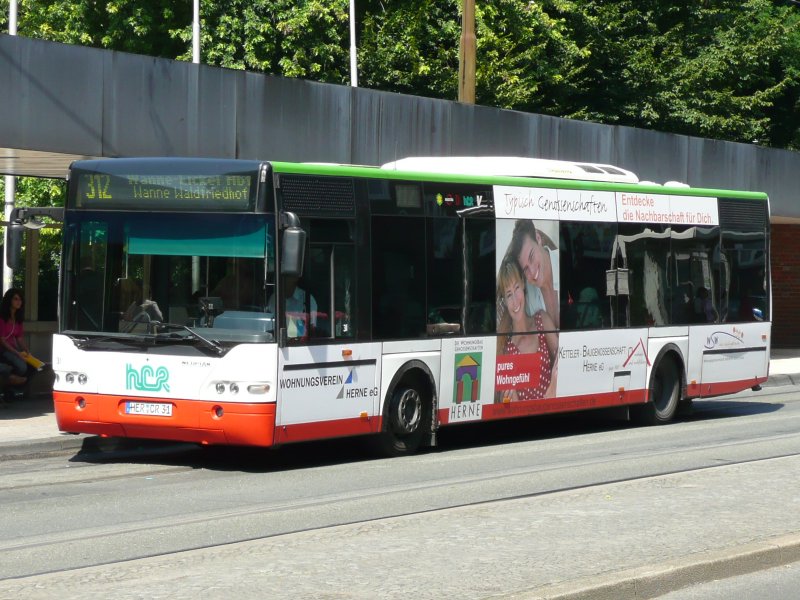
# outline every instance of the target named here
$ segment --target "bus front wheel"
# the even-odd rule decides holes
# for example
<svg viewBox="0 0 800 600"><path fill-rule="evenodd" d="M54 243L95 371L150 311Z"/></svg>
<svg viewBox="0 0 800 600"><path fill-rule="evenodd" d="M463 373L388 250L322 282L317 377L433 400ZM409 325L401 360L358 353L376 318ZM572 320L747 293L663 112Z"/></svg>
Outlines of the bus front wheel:
<svg viewBox="0 0 800 600"><path fill-rule="evenodd" d="M401 384L394 390L388 404L384 429L379 436L379 450L384 454L390 456L397 456L414 453L420 446L429 427L430 421L430 403L425 395L416 387Z"/></svg>
<svg viewBox="0 0 800 600"><path fill-rule="evenodd" d="M679 404L681 392L681 381L680 372L675 360L667 356L662 359L652 373L648 390L648 402L643 405L631 407L631 416L637 422L648 425L656 425L668 423L674 418Z"/></svg>

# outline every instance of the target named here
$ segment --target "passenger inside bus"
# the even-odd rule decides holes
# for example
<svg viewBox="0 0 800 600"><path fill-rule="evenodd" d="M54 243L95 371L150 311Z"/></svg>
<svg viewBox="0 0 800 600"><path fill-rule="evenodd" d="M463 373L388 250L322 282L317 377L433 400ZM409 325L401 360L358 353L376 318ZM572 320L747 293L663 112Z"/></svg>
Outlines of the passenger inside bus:
<svg viewBox="0 0 800 600"><path fill-rule="evenodd" d="M717 313L714 307L708 291L704 286L697 289L697 295L695 299L694 306L695 320L700 323L705 322L712 323L717 321Z"/></svg>
<svg viewBox="0 0 800 600"><path fill-rule="evenodd" d="M575 323L575 327L580 328L586 328L603 327L602 309L597 291L592 287L585 287L581 291L575 304L576 319Z"/></svg>
<svg viewBox="0 0 800 600"><path fill-rule="evenodd" d="M312 294L308 292L300 285L298 276L284 276L283 286L285 301L287 335L291 338L307 339L314 336L314 331L317 325L318 308L316 300ZM276 299L273 294L269 299L267 304L269 312L276 313Z"/></svg>
<svg viewBox="0 0 800 600"><path fill-rule="evenodd" d="M755 305L752 298L751 289L749 285L745 284L742 287L742 293L738 305L738 310L736 314L737 320L742 321L753 321L757 320L755 310Z"/></svg>
<svg viewBox="0 0 800 600"><path fill-rule="evenodd" d="M211 292L210 296L222 298L226 310L253 310L260 311L261 307L257 305L258 300L254 295L254 261L229 258L226 265L226 272L222 279L218 282Z"/></svg>

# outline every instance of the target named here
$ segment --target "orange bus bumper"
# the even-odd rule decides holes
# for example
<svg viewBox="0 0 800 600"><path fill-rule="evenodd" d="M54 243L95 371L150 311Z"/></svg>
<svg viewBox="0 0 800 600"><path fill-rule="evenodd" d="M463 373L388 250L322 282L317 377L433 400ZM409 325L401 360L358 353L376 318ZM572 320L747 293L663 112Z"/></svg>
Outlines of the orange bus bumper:
<svg viewBox="0 0 800 600"><path fill-rule="evenodd" d="M159 398L136 398L96 394L81 394L55 391L54 396L55 413L59 429L64 432L93 434L108 437L122 437L179 441L213 445L273 446L274 442L276 407L275 403L240 403L182 400ZM172 416L126 414L125 406L130 401L172 404Z"/></svg>

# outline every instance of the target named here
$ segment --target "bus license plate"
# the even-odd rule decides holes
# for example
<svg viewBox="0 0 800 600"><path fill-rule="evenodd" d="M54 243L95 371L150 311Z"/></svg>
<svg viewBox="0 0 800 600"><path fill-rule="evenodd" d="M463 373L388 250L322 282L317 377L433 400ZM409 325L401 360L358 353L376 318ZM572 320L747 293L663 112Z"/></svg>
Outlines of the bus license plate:
<svg viewBox="0 0 800 600"><path fill-rule="evenodd" d="M125 410L126 414L144 415L163 416L172 416L172 404L168 403L129 402L126 402L126 406Z"/></svg>

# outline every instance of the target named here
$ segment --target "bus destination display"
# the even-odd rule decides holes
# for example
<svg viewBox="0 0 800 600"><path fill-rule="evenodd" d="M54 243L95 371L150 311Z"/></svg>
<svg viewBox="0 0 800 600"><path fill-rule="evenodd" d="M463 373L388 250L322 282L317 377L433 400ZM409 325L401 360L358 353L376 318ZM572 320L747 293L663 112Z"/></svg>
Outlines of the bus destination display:
<svg viewBox="0 0 800 600"><path fill-rule="evenodd" d="M76 205L81 208L103 208L107 209L145 207L157 210L193 210L197 209L246 210L251 207L254 176L243 174L230 174L208 175L157 174L115 175L99 173L82 173L78 175Z"/></svg>

